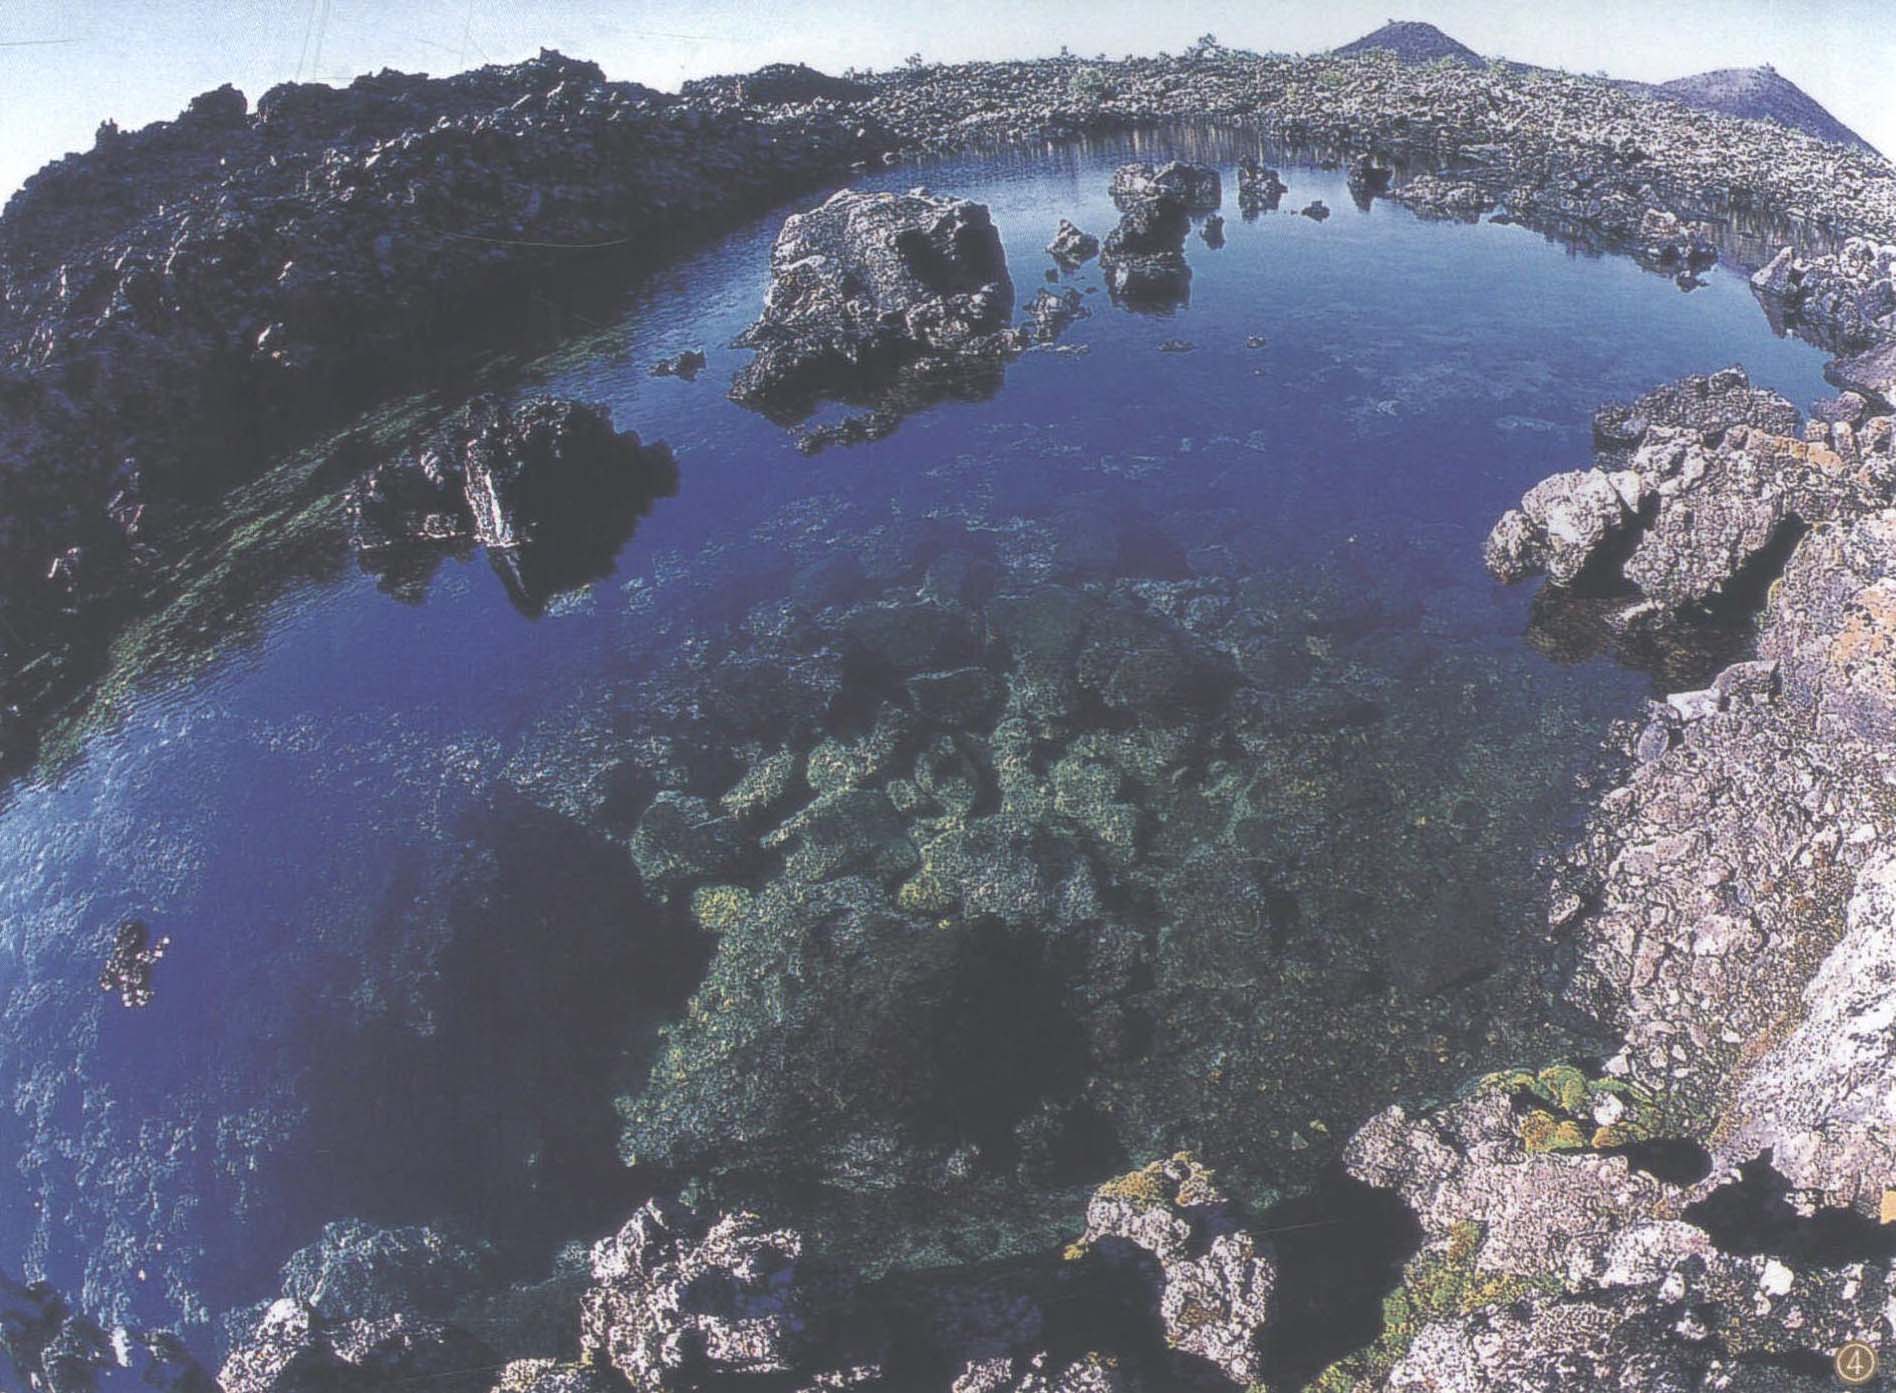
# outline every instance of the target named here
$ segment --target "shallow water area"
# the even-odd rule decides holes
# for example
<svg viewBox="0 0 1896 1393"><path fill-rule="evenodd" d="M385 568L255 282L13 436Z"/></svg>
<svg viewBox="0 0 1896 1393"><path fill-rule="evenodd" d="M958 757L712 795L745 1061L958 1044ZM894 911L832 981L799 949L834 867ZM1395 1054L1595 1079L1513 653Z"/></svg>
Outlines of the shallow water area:
<svg viewBox="0 0 1896 1393"><path fill-rule="evenodd" d="M1528 641L1530 594L1494 586L1479 564L1487 526L1534 481L1586 463L1595 405L1735 361L1800 405L1824 394L1820 352L1773 334L1740 276L1717 270L1692 294L1624 259L1582 256L1521 227L1427 223L1384 201L1359 209L1339 172L1287 165L1283 208L1247 220L1234 205L1238 136L1192 133L940 161L866 176L869 187L927 187L989 204L1023 305L1040 284L1080 287L1091 311L1058 344L1011 362L995 396L931 407L882 441L803 457L788 433L722 395L745 353L727 346L758 311L782 210L670 267L549 358L507 368L515 386L607 402L618 425L675 447L682 485L639 524L610 578L524 614L483 555L447 556L394 585L357 569L309 471L255 490L263 525L221 540L209 623L156 624L121 643L109 697L0 816L0 1143L21 1177L0 1195L0 1261L52 1279L108 1314L196 1324L276 1294L275 1269L332 1218L441 1223L492 1240L512 1271L542 1271L558 1245L613 1228L652 1187L691 1183L722 1203L749 1202L869 1271L1056 1253L1097 1181L1133 1163L1192 1146L1259 1205L1310 1186L1363 1118L1397 1098L1440 1096L1482 1070L1585 1048L1546 1007L1560 962L1541 942L1543 871L1609 760L1600 743L1653 683L1604 657L1561 664ZM1104 236L1115 164L1176 154L1223 166L1225 246L1190 237L1191 300L1165 315L1114 306L1095 263L1043 280L1058 218ZM149 1008L125 1010L96 981L118 922L133 915L172 939ZM702 345L710 362L695 382L649 375L652 361Z"/></svg>

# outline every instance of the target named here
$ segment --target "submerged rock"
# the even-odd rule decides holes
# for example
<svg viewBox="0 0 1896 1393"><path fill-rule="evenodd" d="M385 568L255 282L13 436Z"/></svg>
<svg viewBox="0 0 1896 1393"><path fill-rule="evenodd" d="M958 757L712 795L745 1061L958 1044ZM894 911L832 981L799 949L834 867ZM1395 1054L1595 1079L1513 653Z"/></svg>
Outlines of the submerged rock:
<svg viewBox="0 0 1896 1393"><path fill-rule="evenodd" d="M124 922L117 931L114 944L99 978L101 990L118 993L123 1004L130 1009L148 1006L153 998L152 980L155 964L162 959L170 943L168 935L152 941L147 925L136 919Z"/></svg>
<svg viewBox="0 0 1896 1393"><path fill-rule="evenodd" d="M121 1326L108 1329L89 1318L72 1312L62 1297L41 1281L22 1285L0 1271L0 1382L23 1393L139 1393L144 1389L166 1393L223 1393L174 1335Z"/></svg>
<svg viewBox="0 0 1896 1393"><path fill-rule="evenodd" d="M854 398L889 384L902 370L939 370L966 356L990 359L1000 350L1015 294L998 234L985 206L920 190L902 194L840 191L819 207L788 217L772 252L772 278L761 317L738 341L758 352L731 387L734 400L792 414L804 413L821 396Z"/></svg>
<svg viewBox="0 0 1896 1393"><path fill-rule="evenodd" d="M672 357L659 360L652 368L653 376L673 376L689 381L694 380L698 372L706 366L707 360L702 349L688 349L680 352Z"/></svg>

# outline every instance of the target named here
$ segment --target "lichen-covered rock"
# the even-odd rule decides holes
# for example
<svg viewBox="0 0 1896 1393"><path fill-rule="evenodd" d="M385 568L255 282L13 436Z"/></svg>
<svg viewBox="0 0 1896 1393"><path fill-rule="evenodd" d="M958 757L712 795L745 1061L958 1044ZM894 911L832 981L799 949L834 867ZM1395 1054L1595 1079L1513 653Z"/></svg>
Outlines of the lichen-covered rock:
<svg viewBox="0 0 1896 1393"><path fill-rule="evenodd" d="M1686 380L1642 397L1633 407L1604 409L1594 423L1600 454L1594 469L1553 476L1537 485L1496 524L1485 547L1489 571L1506 582L1544 571L1555 585L1571 586L1583 579L1636 592L1617 622L1656 626L1729 595L1778 546L1804 528L1834 517L1849 517L1888 501L1896 482L1896 463L1888 431L1824 425L1807 440L1768 429L1794 424L1796 412L1782 397L1753 389L1736 369Z"/></svg>
<svg viewBox="0 0 1896 1393"><path fill-rule="evenodd" d="M902 194L842 190L815 209L788 217L772 252L772 278L761 317L739 341L759 352L733 383L732 396L742 402L793 408L825 395L850 396L886 384L901 370L923 360L947 361L963 355L990 356L999 349L993 336L1006 328L1015 298L1002 245L985 206L920 190Z"/></svg>
<svg viewBox="0 0 1896 1393"><path fill-rule="evenodd" d="M1537 1111L1516 1112L1511 1096L1492 1086L1451 1107L1418 1118L1396 1105L1360 1128L1344 1152L1348 1172L1366 1184L1397 1193L1416 1214L1429 1241L1447 1241L1457 1224L1472 1222L1482 1227L1471 1256L1475 1269L1526 1277L1544 1274L1570 1243L1630 1214L1648 1212L1668 1195L1668 1187L1632 1169L1625 1158L1591 1151L1596 1132L1589 1104L1577 1104L1586 1120L1569 1145L1537 1130Z"/></svg>
<svg viewBox="0 0 1896 1393"><path fill-rule="evenodd" d="M1491 533L1484 550L1485 563L1496 578L1508 584L1542 571L1556 584L1569 585L1579 578L1594 555L1632 519L1639 500L1635 491L1630 507L1627 497L1604 472L1593 470L1556 474L1529 489L1519 509L1504 514Z"/></svg>
<svg viewBox="0 0 1896 1393"><path fill-rule="evenodd" d="M1773 1169L1810 1203L1833 1208L1854 1207L1866 1215L1876 1213L1896 1168L1896 1102L1889 1085L1896 1072L1896 1044L1879 1022L1896 1017L1896 857L1884 851L1858 871L1846 910L1844 933L1802 990L1801 1017L1793 1030L1746 1073L1721 1130L1718 1152L1733 1163L1768 1154Z"/></svg>
<svg viewBox="0 0 1896 1393"><path fill-rule="evenodd" d="M1171 1348L1211 1363L1235 1383L1257 1380L1262 1368L1262 1340L1274 1318L1278 1276L1272 1250L1245 1230L1208 1170L1183 1153L1101 1186L1088 1204L1086 1229L1077 1246L1108 1261L1134 1261L1152 1273L1164 1335Z"/></svg>
<svg viewBox="0 0 1896 1393"><path fill-rule="evenodd" d="M616 1374L591 1364L567 1363L551 1359L523 1359L509 1362L488 1393L623 1393L623 1386Z"/></svg>
<svg viewBox="0 0 1896 1393"><path fill-rule="evenodd" d="M767 1229L755 1215L743 1213L707 1218L680 1202L650 1201L616 1234L599 1242L592 1251L592 1283L581 1308L581 1344L591 1359L616 1369L637 1388L692 1389L708 1380L786 1374L805 1365L820 1334L819 1315L800 1272L804 1240L792 1231Z"/></svg>

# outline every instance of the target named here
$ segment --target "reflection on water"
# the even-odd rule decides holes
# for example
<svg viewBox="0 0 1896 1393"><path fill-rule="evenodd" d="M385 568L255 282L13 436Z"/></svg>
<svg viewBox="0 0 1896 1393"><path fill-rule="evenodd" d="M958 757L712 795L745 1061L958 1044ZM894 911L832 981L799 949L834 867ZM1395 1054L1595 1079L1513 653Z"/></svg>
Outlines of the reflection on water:
<svg viewBox="0 0 1896 1393"><path fill-rule="evenodd" d="M1519 228L1425 224L1386 202L1352 203L1342 174L1284 161L1288 209L1323 199L1327 223L1281 211L1227 224L1219 251L1191 237L1192 300L1161 320L1113 308L1096 265L1059 270L1042 250L1061 216L1100 236L1117 221L1106 180L1121 159L1211 158L1234 189L1240 138L1214 132L1000 154L869 176L870 187L928 186L988 202L1022 287L1051 269L1093 309L1054 351L1020 357L994 397L936 405L884 439L807 460L779 430L721 395L747 355L729 345L759 308L778 214L657 275L595 335L511 372L514 386L604 401L618 425L675 447L681 489L623 545L609 580L538 584L525 608L484 560L449 554L397 579L398 605L348 561L336 487L455 402L423 402L367 420L255 485L182 571L182 598L122 638L95 701L68 721L49 766L0 816L0 1143L21 1177L0 1195L0 1252L112 1313L197 1321L274 1292L273 1269L331 1218L458 1223L498 1240L516 1271L615 1223L646 1188L688 1181L759 1203L873 1269L1057 1247L1099 1176L1190 1143L1256 1200L1307 1184L1369 1110L1568 1043L1547 1012L1535 862L1566 834L1610 719L1632 712L1649 679L1563 644L1554 663L1530 644L1530 596L1497 589L1479 569L1480 537L1530 482L1585 461L1594 404L1734 360L1799 402L1823 393L1817 352L1772 336L1740 278L1716 272L1690 297L1623 260L1579 257ZM132 1012L98 990L99 967L127 919L170 941L150 1005ZM649 375L650 362L703 343L710 363L695 381Z"/></svg>

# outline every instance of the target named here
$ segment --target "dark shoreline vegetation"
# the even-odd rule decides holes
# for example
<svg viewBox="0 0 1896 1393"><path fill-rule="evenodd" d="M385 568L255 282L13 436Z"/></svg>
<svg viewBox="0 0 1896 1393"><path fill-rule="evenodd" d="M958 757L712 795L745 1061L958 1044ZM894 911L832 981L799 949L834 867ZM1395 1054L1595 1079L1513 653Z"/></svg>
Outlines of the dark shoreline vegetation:
<svg viewBox="0 0 1896 1393"><path fill-rule="evenodd" d="M1158 537L1115 584L1028 590L944 523L916 523L913 557L828 563L792 537L799 608L690 649L611 720L639 758L600 757L586 729L547 735L549 762L598 766L571 818L515 808L496 855L533 864L546 902L482 900L478 867L441 890L478 929L453 947L455 981L518 980L521 1023L564 1004L603 1043L616 1000L583 970L595 951L653 1007L704 976L689 1016L637 1061L677 1082L572 1122L571 1174L621 1161L622 1231L529 1277L500 1271L488 1238L338 1221L284 1269L283 1299L225 1321L224 1393L429 1386L502 1393L674 1388L954 1388L959 1393L1254 1387L1275 1389L1822 1388L1827 1350L1882 1331L1893 1255L1871 1223L1890 1175L1892 1047L1865 1034L1896 1002L1886 969L1896 904L1889 736L1896 718L1896 285L1896 172L1877 156L1558 73L1360 58L1265 59L1213 50L1180 59L964 65L837 80L790 68L654 94L557 55L438 82L383 73L346 89L278 88L251 114L229 88L36 177L0 219L0 425L10 569L1 579L14 765L75 756L122 682L201 662L265 629L271 596L350 564L331 543L346 521L390 594L416 599L442 556L483 543L524 614L597 574L674 476L669 455L571 402L466 403L504 347L556 345L664 260L774 203L925 152L1212 121L1269 157L1301 149L1428 218L1505 218L1690 283L1720 256L1743 263L1772 325L1833 351L1837 395L1810 418L1736 369L1673 383L1594 419L1595 467L1549 478L1497 523L1485 560L1498 579L1547 574L1529 638L1551 651L1608 649L1686 689L1632 712L1594 772L1613 781L1552 872L1545 925L1523 926L1503 987L1559 976L1569 1060L1480 1073L1535 1045L1497 1024L1482 1052L1405 1059L1436 1009L1387 1006L1394 919L1337 945L1312 943L1310 891L1271 878L1330 849L1334 880L1415 869L1351 837L1353 805L1304 806L1326 760L1399 716L1313 677L1311 659L1352 634L1324 619L1286 646L1260 576L1189 576ZM860 411L811 441L876 439L936 399L995 391L1004 361L1055 342L1082 302L1009 282L986 213L946 192L838 195L790 234L736 397L798 427L822 397ZM863 1275L869 1232L901 1228L895 1183L839 1214L837 1178L901 1169L966 1195L999 1165L1071 1193L1085 1228L983 1260ZM0 1371L77 1393L128 1374L183 1391L214 1386L175 1338L99 1327L44 1287L0 1282ZM1214 202L1191 168L1126 173L1121 225L1104 238L1109 285L1126 300L1182 293L1189 204ZM1319 1118L1342 1096L1381 1110L1273 1193L1242 1193L1225 1168L1262 1119ZM1204 1045L1148 1064L1149 999L1167 994L1230 1027L1256 1012L1292 1088ZM1106 1125L1068 1095L1087 1058L1143 1062L1109 1078L1150 1145L1097 1185ZM820 1235L717 1203L805 1165L825 1179ZM620 843L581 835L599 824L624 832L623 898L658 927L635 952L558 886L611 881ZM560 1060L521 1060L448 1012L441 1043L526 1096L556 1079ZM1165 1104L1207 1076L1261 1110L1196 1120L1192 1153L1151 1160L1178 1130ZM1129 928L1159 903L1193 905L1204 941L1182 938L1161 981ZM1020 544L1128 556L1132 543L1081 506ZM901 1072L945 1038L1014 1094L971 1094L955 1070ZM562 928L575 962L549 967L512 940L509 915ZM1513 814L1455 807L1441 822L1501 856ZM1403 961L1436 998L1466 986L1453 946ZM943 1119L943 1157L901 1155L903 1108ZM1447 880L1421 889L1479 927L1495 908ZM1360 1022L1361 1055L1334 1081L1334 1021ZM802 1094L754 1100L749 1080L788 1063ZM162 996L167 968L146 953L125 1004ZM1402 599L1382 592L1340 620L1372 631ZM577 570L537 569L535 538L580 555ZM413 1131L443 1127L416 1069ZM1237 206L1274 180L1241 167Z"/></svg>

